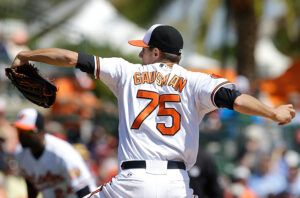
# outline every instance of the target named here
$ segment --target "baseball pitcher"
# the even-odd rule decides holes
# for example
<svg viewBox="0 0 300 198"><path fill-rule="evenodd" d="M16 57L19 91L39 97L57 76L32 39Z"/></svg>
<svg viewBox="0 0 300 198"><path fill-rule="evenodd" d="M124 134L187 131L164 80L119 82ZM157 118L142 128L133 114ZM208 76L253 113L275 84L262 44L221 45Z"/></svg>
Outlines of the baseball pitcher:
<svg viewBox="0 0 300 198"><path fill-rule="evenodd" d="M245 114L266 117L282 125L290 122L295 115L295 111L291 105L283 105L276 108L268 107L249 95L243 94L236 90L234 84L223 78L213 75L209 75L197 72L191 72L179 65L183 46L183 40L181 34L172 26L157 24L149 28L142 40L128 41L131 45L141 47L139 55L143 64L133 64L121 58L102 58L98 56L84 54L62 49L52 48L21 52L16 57L11 67L17 67L29 61L37 61L58 66L75 67L94 76L105 83L112 91L118 99L119 117L119 145L118 149L119 169L118 175L105 185L101 186L87 197L98 198L168 198L195 197L192 190L189 186L189 178L187 172L195 163L198 149L199 124L205 114L219 108L229 108Z"/></svg>

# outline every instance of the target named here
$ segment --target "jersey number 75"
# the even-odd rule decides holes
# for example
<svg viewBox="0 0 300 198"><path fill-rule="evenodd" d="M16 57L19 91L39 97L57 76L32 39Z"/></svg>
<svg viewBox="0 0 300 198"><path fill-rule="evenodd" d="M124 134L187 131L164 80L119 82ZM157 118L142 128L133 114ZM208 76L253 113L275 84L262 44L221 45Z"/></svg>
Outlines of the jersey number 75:
<svg viewBox="0 0 300 198"><path fill-rule="evenodd" d="M155 110L157 106L159 106L159 110L158 111L157 116L171 116L172 118L172 126L170 127L166 127L165 124L161 123L157 123L156 127L161 134L166 135L173 135L179 131L180 129L181 115L173 108L166 108L165 105L166 102L181 102L180 95L174 94L167 94L159 95L158 93L144 90L139 90L137 93L137 98L147 99L151 100L149 104L145 107L135 119L131 127L131 129L139 129L144 120Z"/></svg>

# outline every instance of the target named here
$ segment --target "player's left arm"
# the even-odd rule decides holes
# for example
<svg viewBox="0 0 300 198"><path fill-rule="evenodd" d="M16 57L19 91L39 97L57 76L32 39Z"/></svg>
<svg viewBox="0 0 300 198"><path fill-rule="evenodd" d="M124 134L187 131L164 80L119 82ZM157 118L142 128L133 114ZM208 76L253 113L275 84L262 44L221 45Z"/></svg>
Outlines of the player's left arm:
<svg viewBox="0 0 300 198"><path fill-rule="evenodd" d="M45 63L51 65L69 67L75 67L86 73L93 74L95 69L95 63L94 56L89 54L85 54L79 53L69 50L58 48L41 48L43 49L39 49L28 51L23 51L17 54L10 68L14 68L30 62L28 61L33 61Z"/></svg>
<svg viewBox="0 0 300 198"><path fill-rule="evenodd" d="M12 68L17 67L29 62L29 61L33 61L40 62L52 65L59 66L71 67L76 66L78 58L78 53L76 52L64 49L56 48L41 48L43 49L38 49L30 51L23 51L17 54L11 66Z"/></svg>

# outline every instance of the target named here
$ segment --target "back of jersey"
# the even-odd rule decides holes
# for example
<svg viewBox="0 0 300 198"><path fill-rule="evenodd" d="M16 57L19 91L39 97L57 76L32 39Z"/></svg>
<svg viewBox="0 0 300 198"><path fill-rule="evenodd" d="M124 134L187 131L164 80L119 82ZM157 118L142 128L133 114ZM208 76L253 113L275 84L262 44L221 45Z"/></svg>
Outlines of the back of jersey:
<svg viewBox="0 0 300 198"><path fill-rule="evenodd" d="M174 65L171 69L162 63L157 63L144 66L137 64L132 64L119 58L100 59L100 79L110 87L118 99L119 111L119 160L132 160L136 159L145 160L177 160L185 162L188 170L195 163L198 149L199 133L199 124L205 114L217 108L213 102L214 94L218 88L228 83L226 79L213 77L205 74L200 73L190 72L178 65Z"/></svg>

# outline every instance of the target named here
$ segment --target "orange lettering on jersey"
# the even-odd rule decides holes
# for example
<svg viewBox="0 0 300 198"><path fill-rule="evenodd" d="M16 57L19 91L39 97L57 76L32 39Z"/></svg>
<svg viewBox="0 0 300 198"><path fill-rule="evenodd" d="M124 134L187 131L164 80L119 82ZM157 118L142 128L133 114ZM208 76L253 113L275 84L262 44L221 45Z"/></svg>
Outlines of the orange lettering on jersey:
<svg viewBox="0 0 300 198"><path fill-rule="evenodd" d="M179 78L176 74L170 81L168 85L169 86L171 86L175 89L177 82L178 84Z"/></svg>
<svg viewBox="0 0 300 198"><path fill-rule="evenodd" d="M156 71L152 71L154 72L150 72L150 75L149 84L151 84L155 81L156 77Z"/></svg>
<svg viewBox="0 0 300 198"><path fill-rule="evenodd" d="M141 74L140 72L136 72L133 77L134 79L135 86L136 85L138 85L142 83L142 79Z"/></svg>
<svg viewBox="0 0 300 198"><path fill-rule="evenodd" d="M157 85L163 87L161 86L167 85L168 80L170 75L170 72L168 75L164 76L160 73L158 73L157 76Z"/></svg>
<svg viewBox="0 0 300 198"><path fill-rule="evenodd" d="M149 73L147 72L143 72L142 75L142 81L143 85L144 83L148 83L149 85Z"/></svg>
<svg viewBox="0 0 300 198"><path fill-rule="evenodd" d="M156 81L158 86L161 86L163 81L163 76L159 71L156 78L157 80Z"/></svg>
<svg viewBox="0 0 300 198"><path fill-rule="evenodd" d="M167 85L167 83L169 79L170 73L164 77L162 82L161 86Z"/></svg>
<svg viewBox="0 0 300 198"><path fill-rule="evenodd" d="M178 91L178 88L180 93L181 93L183 88L184 88L187 82L187 80L183 80L183 78L181 77L176 86L175 90Z"/></svg>
<svg viewBox="0 0 300 198"><path fill-rule="evenodd" d="M134 73L133 77L135 86L136 85L145 84L145 83L150 84L156 82L157 85L162 87L165 86L170 86L176 91L182 92L182 91L188 81L183 78L176 75L173 76L169 82L170 77L170 73L164 76L163 75L163 74L159 72L154 71L152 72L138 72Z"/></svg>

